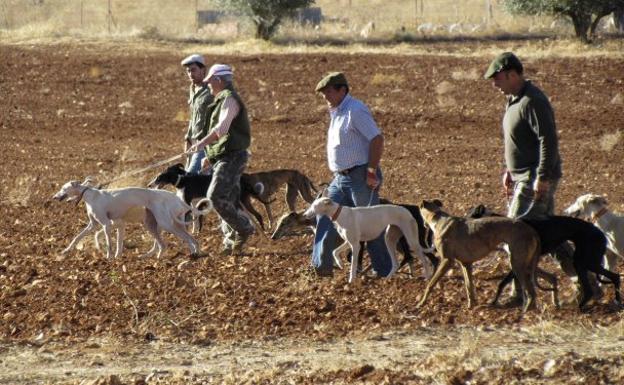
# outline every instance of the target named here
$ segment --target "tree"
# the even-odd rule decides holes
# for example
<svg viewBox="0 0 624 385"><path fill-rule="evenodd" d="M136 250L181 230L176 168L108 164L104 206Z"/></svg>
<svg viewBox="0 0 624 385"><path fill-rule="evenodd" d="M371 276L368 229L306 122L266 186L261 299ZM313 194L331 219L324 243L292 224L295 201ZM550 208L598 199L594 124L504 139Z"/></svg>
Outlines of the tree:
<svg viewBox="0 0 624 385"><path fill-rule="evenodd" d="M283 18L293 14L297 9L306 7L314 3L315 0L217 0L217 3L232 10L245 14L251 18L256 27L256 33L254 37L268 40L273 36L277 29Z"/></svg>
<svg viewBox="0 0 624 385"><path fill-rule="evenodd" d="M544 14L568 17L572 21L576 36L584 42L589 42L594 33L599 21L604 17L615 11L624 7L624 0L503 0L506 9L513 14L540 15Z"/></svg>

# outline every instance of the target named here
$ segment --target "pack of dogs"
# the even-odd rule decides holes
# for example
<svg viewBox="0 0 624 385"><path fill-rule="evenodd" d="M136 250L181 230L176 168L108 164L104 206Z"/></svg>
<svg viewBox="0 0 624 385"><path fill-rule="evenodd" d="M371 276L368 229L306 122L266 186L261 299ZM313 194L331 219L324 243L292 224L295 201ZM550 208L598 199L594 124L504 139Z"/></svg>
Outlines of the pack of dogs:
<svg viewBox="0 0 624 385"><path fill-rule="evenodd" d="M602 196L590 194L582 195L559 216L551 216L541 219L512 219L496 213L481 205L475 207L462 217L450 215L444 211L440 200L424 200L418 205L396 204L381 198L380 204L366 207L348 207L337 204L319 192L310 179L298 170L277 170L242 174L240 198L236 207L253 222L261 235L267 230L262 216L254 207L252 201L264 206L273 240L314 232L318 216L327 216L332 220L343 242L333 250L334 266L342 269L342 252L349 252L347 258L350 262L348 282L353 284L359 271L365 274L370 268L364 269L362 260L365 243L383 236L393 266L388 279L404 266L409 266L409 275L414 276L416 259L422 266L422 276L428 281L424 292L416 307L423 308L435 287L457 261L463 275L468 307L477 305L472 264L502 250L507 255L511 269L499 283L492 305L497 306L504 287L514 281L521 294L523 312L536 308L536 288L551 291L554 305L559 307L557 277L539 267L540 257L552 253L563 244L568 244L572 252L568 257L578 284L578 306L583 311L596 293L589 279L613 286L616 306L622 307L619 275L615 272L618 261L624 254L624 217L609 211L607 200ZM187 244L192 256L203 256L198 243L187 228L192 224L194 233L201 231L202 217L212 212L210 200L206 197L211 181L211 175L188 174L181 163L166 169L149 182L147 188L134 187L110 189L97 188L91 180L66 182L52 198L60 201L85 202L88 224L61 253L69 253L88 233L95 232L95 244L99 247L99 238L104 237L106 258L118 258L122 255L125 222L140 221L154 240L152 248L143 256L161 256L167 246L160 234L163 230L174 235ZM285 186L287 212L275 223L271 207L277 192ZM296 212L297 196L310 206L304 211ZM113 253L112 240L113 230L117 231L116 249ZM540 286L539 279L547 280L549 287ZM168 186L175 188L175 193L162 189ZM404 256L400 263L397 258L397 251Z"/></svg>

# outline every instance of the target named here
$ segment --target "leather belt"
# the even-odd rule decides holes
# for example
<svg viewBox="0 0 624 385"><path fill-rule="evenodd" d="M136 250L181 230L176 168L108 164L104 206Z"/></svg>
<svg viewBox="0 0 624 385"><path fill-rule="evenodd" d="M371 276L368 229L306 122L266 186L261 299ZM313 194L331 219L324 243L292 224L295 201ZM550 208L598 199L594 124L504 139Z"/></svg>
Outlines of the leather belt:
<svg viewBox="0 0 624 385"><path fill-rule="evenodd" d="M357 165L350 168L338 171L336 173L344 176L348 175L350 173L356 169L356 168L365 166L365 164L361 165Z"/></svg>

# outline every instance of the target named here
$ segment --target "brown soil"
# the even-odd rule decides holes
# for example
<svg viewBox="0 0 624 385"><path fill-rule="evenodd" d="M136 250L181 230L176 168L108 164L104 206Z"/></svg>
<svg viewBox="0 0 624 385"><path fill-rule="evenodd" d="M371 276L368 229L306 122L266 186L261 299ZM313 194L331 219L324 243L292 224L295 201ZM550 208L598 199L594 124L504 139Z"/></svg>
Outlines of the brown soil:
<svg viewBox="0 0 624 385"><path fill-rule="evenodd" d="M179 240L169 237L170 247L162 259L138 259L152 244L139 225L129 224L123 258L107 261L88 239L83 248L63 257L60 252L87 222L84 207L50 200L63 182L91 175L103 181L182 152L187 82L178 62L183 53L144 49L137 45L118 47L80 44L52 46L3 46L0 61L0 142L3 164L0 208L0 364L15 369L0 381L30 383L36 377L21 377L8 358L28 344L52 351L84 351L92 338L126 342L129 349L151 346L149 341L192 349L207 345L235 349L242 343L267 343L278 352L309 344L319 349L333 341L364 341L393 331L392 341L483 328L496 331L502 344L516 335L511 332L541 324L605 326L621 325L621 314L610 305L611 291L585 315L572 306L554 309L544 294L540 296L540 310L522 316L519 310L492 309L484 305L468 311L461 276L457 271L443 281L423 310L414 307L426 281L401 275L390 281L366 278L347 286L346 273L338 271L333 279L318 279L307 272L312 239L310 235L274 241L255 236L243 257L219 257L220 237L214 216L197 237L208 257L191 261ZM207 62L230 62L235 68L237 86L249 108L254 133L249 171L283 168L298 168L318 184L329 180L324 148L327 119L326 105L312 90L324 72L341 68L350 79L353 95L367 102L385 135L383 196L398 202L417 203L424 198L440 198L451 213L462 214L480 202L502 211L503 205L499 184L502 156L500 127L505 100L480 76L490 57L398 56L365 54L218 56L207 55ZM560 208L587 192L606 194L615 209L624 207L624 190L621 165L624 148L616 131L624 127L624 116L616 95L624 93L621 61L598 58L548 58L527 62L527 73L551 98L556 112L565 174L558 195ZM242 377L258 383L275 383L290 378L296 383L333 383L368 381L372 383L431 383L421 366L439 357L434 340L416 357L381 365L374 356L359 356L342 368L306 366L314 372L269 370L255 378L242 376L255 365L228 374L234 384ZM573 383L567 366L605 383L617 383L608 367L621 365L622 342L605 354L580 355L583 347L556 354L557 365L548 378L543 376L544 357L522 368L510 360L507 368L438 368L448 383L533 382ZM507 265L494 261L479 268L475 277L479 302L487 303ZM184 377L159 380L174 384L205 380L224 381L222 377L202 377L201 370L191 364ZM68 368L69 375L50 376L39 381L61 382L107 374L99 371L76 372ZM158 171L152 170L117 185L142 185ZM561 276L564 295L572 296L570 280ZM141 369L117 371L126 382ZM273 212L284 212L281 197ZM522 357L523 353L512 349L507 354ZM449 343L440 351L456 351Z"/></svg>

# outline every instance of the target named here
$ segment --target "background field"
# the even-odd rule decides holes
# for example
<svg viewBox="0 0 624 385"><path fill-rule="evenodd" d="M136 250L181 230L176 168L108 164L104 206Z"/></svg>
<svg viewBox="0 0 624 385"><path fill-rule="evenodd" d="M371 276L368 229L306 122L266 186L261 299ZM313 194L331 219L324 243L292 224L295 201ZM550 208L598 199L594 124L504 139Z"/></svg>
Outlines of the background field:
<svg viewBox="0 0 624 385"><path fill-rule="evenodd" d="M419 38L435 36L504 36L516 33L537 35L570 34L572 29L567 23L560 21L553 23L552 17L511 17L496 0L390 0L318 0L315 5L321 7L325 20L318 28L286 22L275 40L327 42L334 39L365 40L373 41L381 39ZM110 14L107 1L99 0L4 0L0 6L0 29L10 30L11 34L31 37L51 35L97 36L111 34L117 36L138 35L173 38L198 39L209 41L229 41L253 36L249 22L239 18L231 17L216 25L207 25L198 30L195 17L195 10L215 9L215 5L209 0L152 1L146 0L111 0ZM376 25L374 29L365 27L372 22ZM432 24L431 28L422 28L427 24Z"/></svg>

